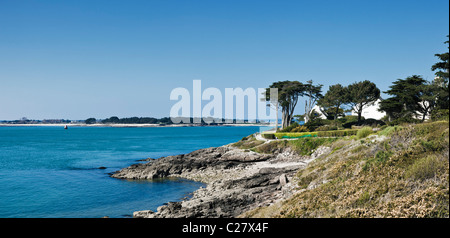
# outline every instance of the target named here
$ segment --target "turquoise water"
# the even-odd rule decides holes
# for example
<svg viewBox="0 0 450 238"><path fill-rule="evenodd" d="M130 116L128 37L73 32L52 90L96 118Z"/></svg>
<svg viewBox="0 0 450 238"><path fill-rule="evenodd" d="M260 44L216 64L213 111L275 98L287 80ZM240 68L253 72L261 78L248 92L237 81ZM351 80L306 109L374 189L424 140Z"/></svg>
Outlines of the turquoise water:
<svg viewBox="0 0 450 238"><path fill-rule="evenodd" d="M111 178L108 174L135 163L142 159L187 153L197 149L224 145L238 140L247 135L259 131L259 127L181 127L145 128L72 127L65 131L62 127L0 127L0 218L15 217L19 218L34 217L39 218L54 217L58 218L63 217L130 217L135 210L154 210L168 201L178 201L204 184L183 179L152 181L131 181ZM97 169L104 166L107 169Z"/></svg>

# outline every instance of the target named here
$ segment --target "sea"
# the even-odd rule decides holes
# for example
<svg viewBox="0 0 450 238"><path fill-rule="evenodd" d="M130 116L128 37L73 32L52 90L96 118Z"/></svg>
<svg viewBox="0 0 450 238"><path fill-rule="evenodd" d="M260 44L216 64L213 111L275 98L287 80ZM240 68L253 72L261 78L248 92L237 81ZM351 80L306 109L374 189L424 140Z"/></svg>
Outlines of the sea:
<svg viewBox="0 0 450 238"><path fill-rule="evenodd" d="M107 216L113 218L130 218L135 210L154 210L168 202L177 201L188 198L197 189L205 184L184 179L134 180L112 179L109 174L135 163L146 163L140 160L148 158L155 159L166 156L188 153L198 149L225 145L239 140L243 137L262 130L262 127L252 126L209 127L152 127L130 128L104 127L70 127L66 130L61 126L45 126L40 127L0 127L0 218L99 218Z"/></svg>

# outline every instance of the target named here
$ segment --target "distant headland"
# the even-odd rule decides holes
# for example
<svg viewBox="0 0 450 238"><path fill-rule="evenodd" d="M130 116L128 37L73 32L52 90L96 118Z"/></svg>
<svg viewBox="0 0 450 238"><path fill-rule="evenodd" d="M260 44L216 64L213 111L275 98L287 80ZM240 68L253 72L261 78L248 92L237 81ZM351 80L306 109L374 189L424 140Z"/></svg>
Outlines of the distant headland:
<svg viewBox="0 0 450 238"><path fill-rule="evenodd" d="M73 126L106 127L176 127L199 126L264 126L269 125L269 122L254 120L243 120L243 123L237 123L235 118L231 124L226 119L222 119L223 123L219 123L215 122L211 123L206 123L202 118L201 123L193 123L195 118L190 118L190 123L173 123L169 117L158 118L150 117L137 117L119 118L115 116L105 119L89 118L85 120L54 119L48 119L38 120L25 118L25 117L18 120L0 120L0 127L3 126L66 126L64 125Z"/></svg>

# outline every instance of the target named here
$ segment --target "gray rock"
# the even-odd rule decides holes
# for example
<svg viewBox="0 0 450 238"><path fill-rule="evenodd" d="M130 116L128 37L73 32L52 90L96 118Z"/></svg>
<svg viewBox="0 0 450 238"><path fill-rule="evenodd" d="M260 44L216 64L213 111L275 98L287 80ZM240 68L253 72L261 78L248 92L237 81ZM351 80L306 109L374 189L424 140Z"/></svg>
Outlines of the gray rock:
<svg viewBox="0 0 450 238"><path fill-rule="evenodd" d="M152 160L147 163L136 164L115 172L111 177L123 179L151 179L171 177L181 177L198 180L207 183L206 188L201 188L194 192L190 199L179 202L170 202L158 208L156 212L148 210L134 212L132 217L173 218L196 218L235 217L250 209L260 206L265 206L282 195L282 188L286 191L289 176L293 176L300 167L307 164L301 161L310 159L301 156L297 156L290 151L286 152L280 149L273 154L261 154L251 151L247 151L227 146L202 149L183 155L169 156ZM281 158L278 153L285 153Z"/></svg>
<svg viewBox="0 0 450 238"><path fill-rule="evenodd" d="M150 210L144 210L142 211L137 211L133 213L133 217L136 218L145 218L151 216L153 213L154 215L154 212Z"/></svg>

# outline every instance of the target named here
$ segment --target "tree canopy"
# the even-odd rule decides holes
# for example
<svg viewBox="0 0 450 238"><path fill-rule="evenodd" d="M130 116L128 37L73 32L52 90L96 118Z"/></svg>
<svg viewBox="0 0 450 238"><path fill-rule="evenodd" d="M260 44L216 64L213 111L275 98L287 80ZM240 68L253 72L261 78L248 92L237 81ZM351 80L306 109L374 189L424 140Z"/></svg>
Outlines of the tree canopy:
<svg viewBox="0 0 450 238"><path fill-rule="evenodd" d="M433 81L433 83L436 87L436 92L437 101L436 105L437 109L449 109L449 66L450 68L449 61L449 51L441 54L435 54L435 56L439 58L440 61L434 64L431 68L432 71L436 71L435 73L436 77ZM444 44L449 44L448 39Z"/></svg>
<svg viewBox="0 0 450 238"><path fill-rule="evenodd" d="M377 87L375 83L365 80L366 81L356 82L347 86L348 90L347 97L348 95L347 101L352 107L355 112L357 113L358 117L358 121L360 121L362 112L364 107L372 105L380 98L380 91Z"/></svg>
<svg viewBox="0 0 450 238"><path fill-rule="evenodd" d="M331 85L328 90L324 96L324 97L320 98L317 103L320 107L322 112L323 113L328 117L333 117L334 120L336 120L338 116L343 114L342 106L348 103L348 88L344 87L340 84L335 84L337 85Z"/></svg>
<svg viewBox="0 0 450 238"><path fill-rule="evenodd" d="M385 93L394 96L385 100L380 103L380 110L385 111L389 117L393 120L401 118L416 118L421 116L422 121L424 121L436 104L436 86L425 81L421 76L415 75L403 79L399 79L393 83L388 91L384 92Z"/></svg>
<svg viewBox="0 0 450 238"><path fill-rule="evenodd" d="M298 81L278 81L280 82L275 82L266 89L266 101L270 101L270 88L278 88L278 104L282 110L282 128L285 128L290 125L294 115L294 110L298 102L299 98L305 96L309 98L310 105L314 105L315 101L321 97L321 89L322 85L313 85L311 80L305 84ZM306 115L310 111L306 110Z"/></svg>
<svg viewBox="0 0 450 238"><path fill-rule="evenodd" d="M297 81L280 81L274 83L267 88L266 93L266 100L269 101L270 99L270 88L278 88L278 104L282 110L282 127L284 128L290 125L291 120L292 122L293 114L294 110L298 102L299 97L303 95L304 88L303 84Z"/></svg>
<svg viewBox="0 0 450 238"><path fill-rule="evenodd" d="M438 78L440 78L444 80L446 84L448 84L449 76L449 66L450 68L449 61L449 52L444 52L446 53L439 54L435 54L435 56L439 58L440 61L434 64L431 68L432 71L436 71L435 74ZM449 43L448 39L445 43L444 41L445 44L449 44ZM447 38L449 37L447 34Z"/></svg>

